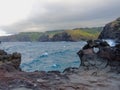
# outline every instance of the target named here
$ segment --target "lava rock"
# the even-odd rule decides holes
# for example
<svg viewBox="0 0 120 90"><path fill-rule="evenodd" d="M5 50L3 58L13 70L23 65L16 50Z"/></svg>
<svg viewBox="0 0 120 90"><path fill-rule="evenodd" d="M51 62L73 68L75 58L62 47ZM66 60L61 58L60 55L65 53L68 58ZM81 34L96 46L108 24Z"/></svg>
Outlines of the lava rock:
<svg viewBox="0 0 120 90"><path fill-rule="evenodd" d="M0 69L1 69L11 72L11 71L22 70L20 68L21 58L21 54L16 52L12 54L7 54L4 50L0 50Z"/></svg>
<svg viewBox="0 0 120 90"><path fill-rule="evenodd" d="M112 71L115 71L120 72L119 67L120 69L120 51L119 47L120 45L116 45L115 47L110 47L107 43L107 42L101 40L101 41L98 42L100 43L96 43L96 40L94 41L91 40L91 42L86 42L88 43L84 46L82 50L81 50L77 53L79 56L81 61L81 65L79 66L83 66L87 68L88 69L92 69L90 68L95 69L95 68L100 69L104 69L108 66L110 66ZM96 53L95 49L96 47L98 51Z"/></svg>
<svg viewBox="0 0 120 90"><path fill-rule="evenodd" d="M99 36L98 39L115 39L119 41L120 41L120 17L114 21L107 24L105 26L103 29L103 30Z"/></svg>

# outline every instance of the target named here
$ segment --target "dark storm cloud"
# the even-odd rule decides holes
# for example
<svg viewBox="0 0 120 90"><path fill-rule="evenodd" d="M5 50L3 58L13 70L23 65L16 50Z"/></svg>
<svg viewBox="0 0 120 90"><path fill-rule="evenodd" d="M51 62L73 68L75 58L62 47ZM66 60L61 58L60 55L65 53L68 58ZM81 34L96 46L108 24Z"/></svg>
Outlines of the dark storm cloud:
<svg viewBox="0 0 120 90"><path fill-rule="evenodd" d="M117 18L120 16L120 0L65 0L52 0L52 2L49 2L49 0L44 1L38 0L34 7L33 8L30 15L26 20L22 21L21 21L10 26L7 26L1 27L5 30L9 32L13 32L28 31L42 31L49 30L62 29L79 27L94 26L99 26L103 25L108 22Z"/></svg>

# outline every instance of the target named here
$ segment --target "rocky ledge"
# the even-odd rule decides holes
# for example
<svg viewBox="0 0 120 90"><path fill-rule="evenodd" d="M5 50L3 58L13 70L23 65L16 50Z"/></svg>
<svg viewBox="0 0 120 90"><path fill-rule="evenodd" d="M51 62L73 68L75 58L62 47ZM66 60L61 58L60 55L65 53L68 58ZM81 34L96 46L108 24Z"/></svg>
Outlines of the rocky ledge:
<svg viewBox="0 0 120 90"><path fill-rule="evenodd" d="M112 89L116 90L120 90L120 54L119 47L120 45L114 46L116 47L110 47L106 42L98 41L100 42L90 40L83 48L83 49L78 52L78 56L79 55L82 62L80 66L80 68L71 67L66 69L62 72L56 71L51 71L47 72L43 71L27 72L22 71L20 68L21 58L21 54L19 53L7 54L4 50L0 50L0 90L102 90L112 90Z"/></svg>

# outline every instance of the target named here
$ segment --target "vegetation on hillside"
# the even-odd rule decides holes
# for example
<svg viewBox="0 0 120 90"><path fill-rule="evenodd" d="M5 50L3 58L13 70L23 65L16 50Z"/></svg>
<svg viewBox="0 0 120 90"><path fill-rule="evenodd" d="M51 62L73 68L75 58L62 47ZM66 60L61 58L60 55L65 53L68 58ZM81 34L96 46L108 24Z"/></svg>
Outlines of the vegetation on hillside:
<svg viewBox="0 0 120 90"><path fill-rule="evenodd" d="M97 27L93 28L77 28L69 30L56 30L52 31L40 32L22 32L18 34L10 36L2 37L0 37L0 40L3 41L56 41L54 40L59 41L63 41L61 40L65 41L64 40L70 41L68 40L73 41L87 40L90 39L97 39L99 35L102 30L102 28L100 27ZM69 38L66 37L70 36L69 37ZM58 39L55 39L56 38Z"/></svg>
<svg viewBox="0 0 120 90"><path fill-rule="evenodd" d="M97 38L100 33L101 32L90 32L89 30L89 32L82 30L79 29L75 30L71 30L65 31L72 36L73 40L77 41L82 40L95 39Z"/></svg>

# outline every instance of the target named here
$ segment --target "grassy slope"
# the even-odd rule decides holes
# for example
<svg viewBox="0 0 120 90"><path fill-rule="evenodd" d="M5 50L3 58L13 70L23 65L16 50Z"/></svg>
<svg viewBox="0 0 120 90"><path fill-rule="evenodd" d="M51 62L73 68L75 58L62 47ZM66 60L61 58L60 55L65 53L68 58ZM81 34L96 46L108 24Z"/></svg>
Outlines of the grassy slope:
<svg viewBox="0 0 120 90"><path fill-rule="evenodd" d="M102 29L101 27L99 28L80 28L72 30L65 31L67 32L71 35L73 39L77 41L81 40L85 40L88 39L86 40L91 39L97 39Z"/></svg>
<svg viewBox="0 0 120 90"><path fill-rule="evenodd" d="M37 41L40 36L44 34L41 32L23 32L18 35L20 36L29 36L31 40L32 41Z"/></svg>

